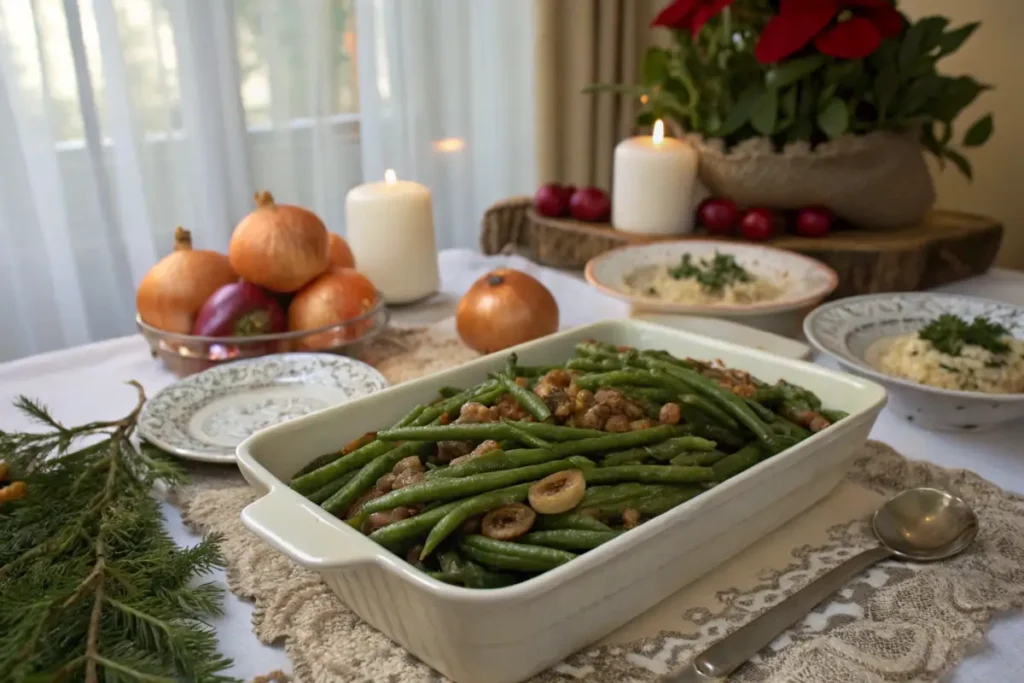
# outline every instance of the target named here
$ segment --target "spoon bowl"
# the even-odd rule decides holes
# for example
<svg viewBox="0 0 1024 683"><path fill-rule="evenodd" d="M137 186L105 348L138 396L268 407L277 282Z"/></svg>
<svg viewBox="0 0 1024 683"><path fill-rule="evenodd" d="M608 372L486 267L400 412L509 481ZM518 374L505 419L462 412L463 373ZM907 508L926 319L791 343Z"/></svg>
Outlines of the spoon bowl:
<svg viewBox="0 0 1024 683"><path fill-rule="evenodd" d="M946 492L931 488L917 488L901 492L886 501L874 514L871 527L879 541L897 557L917 562L929 562L949 558L961 552L971 544L978 532L978 520L976 514L963 500Z"/></svg>

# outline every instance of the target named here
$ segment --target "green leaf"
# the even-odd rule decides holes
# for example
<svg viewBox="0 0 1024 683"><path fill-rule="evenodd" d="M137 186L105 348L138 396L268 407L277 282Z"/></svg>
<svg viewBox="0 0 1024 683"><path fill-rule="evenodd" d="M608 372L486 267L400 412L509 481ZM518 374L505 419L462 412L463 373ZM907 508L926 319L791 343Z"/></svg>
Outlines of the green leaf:
<svg viewBox="0 0 1024 683"><path fill-rule="evenodd" d="M961 154L951 149L946 148L943 153L944 158L949 159L960 171L969 180L973 180L973 172L970 162Z"/></svg>
<svg viewBox="0 0 1024 683"><path fill-rule="evenodd" d="M636 117L636 123L638 127L648 127L653 126L657 119L658 118L653 111L646 110L638 113Z"/></svg>
<svg viewBox="0 0 1024 683"><path fill-rule="evenodd" d="M725 137L739 130L749 121L754 108L758 103L764 91L760 85L752 84L745 89L735 104L728 112L725 120L721 127L712 133L717 137Z"/></svg>
<svg viewBox="0 0 1024 683"><path fill-rule="evenodd" d="M964 137L963 144L966 147L978 147L985 144L994 132L994 122L992 114L988 114L974 123L967 132Z"/></svg>
<svg viewBox="0 0 1024 683"><path fill-rule="evenodd" d="M940 121L951 122L984 91L991 88L968 76L962 76L954 79L945 79L943 87L930 108L930 113Z"/></svg>
<svg viewBox="0 0 1024 683"><path fill-rule="evenodd" d="M938 77L933 75L919 78L910 84L898 105L898 110L900 117L906 117L919 111L937 95L942 86L942 80Z"/></svg>
<svg viewBox="0 0 1024 683"><path fill-rule="evenodd" d="M821 54L788 60L768 70L765 76L765 83L768 88L780 89L793 84L821 68L825 62L825 57Z"/></svg>
<svg viewBox="0 0 1024 683"><path fill-rule="evenodd" d="M750 121L755 130L765 136L771 135L775 130L778 118L778 91L770 88L763 92L761 96L751 112Z"/></svg>
<svg viewBox="0 0 1024 683"><path fill-rule="evenodd" d="M946 17L938 16L930 16L920 19L917 23L922 26L921 51L922 54L928 54L935 48L939 46L943 33L949 25L949 21Z"/></svg>
<svg viewBox="0 0 1024 683"><path fill-rule="evenodd" d="M793 87L786 90L780 99L780 104L783 114L788 117L794 117L796 113L797 101L797 88Z"/></svg>
<svg viewBox="0 0 1024 683"><path fill-rule="evenodd" d="M937 59L948 55L958 50L963 44L974 32L980 26L980 22L974 22L954 30L946 32L943 34L938 43L939 51L936 57Z"/></svg>
<svg viewBox="0 0 1024 683"><path fill-rule="evenodd" d="M849 127L849 114L844 102L837 98L832 98L819 112L817 118L817 124L826 134L831 139L835 139L846 133Z"/></svg>
<svg viewBox="0 0 1024 683"><path fill-rule="evenodd" d="M919 59L925 54L922 45L925 34L928 29L924 22L918 22L910 27L906 32L900 45L897 60L899 70L901 74L908 74L912 72L917 64Z"/></svg>
<svg viewBox="0 0 1024 683"><path fill-rule="evenodd" d="M936 158L941 160L943 151L943 147L935 134L935 128L932 122L921 127L920 142L925 149L933 154Z"/></svg>
<svg viewBox="0 0 1024 683"><path fill-rule="evenodd" d="M879 72L875 79L874 90L877 98L878 106L882 117L888 111L894 99L898 92L900 85L899 75L896 66L891 63L887 63Z"/></svg>
<svg viewBox="0 0 1024 683"><path fill-rule="evenodd" d="M659 84L668 76L670 55L665 49L657 47L652 47L646 52L641 70L641 82L646 86L650 86Z"/></svg>
<svg viewBox="0 0 1024 683"><path fill-rule="evenodd" d="M877 70L881 69L885 66L894 62L897 58L901 43L897 38L890 38L883 41L879 48L868 58L869 63Z"/></svg>

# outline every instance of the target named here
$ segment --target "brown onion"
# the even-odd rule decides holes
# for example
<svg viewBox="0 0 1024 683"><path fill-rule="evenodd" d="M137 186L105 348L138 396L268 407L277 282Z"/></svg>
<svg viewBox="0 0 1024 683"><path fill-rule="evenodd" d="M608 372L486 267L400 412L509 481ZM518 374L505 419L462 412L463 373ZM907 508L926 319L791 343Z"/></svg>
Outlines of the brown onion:
<svg viewBox="0 0 1024 683"><path fill-rule="evenodd" d="M138 287L136 301L137 310L143 322L162 330L183 334L191 333L198 313L208 299L220 288L239 279L230 264L227 256L213 251L192 249L191 233L179 226L175 232L174 251L162 259L149 270Z"/></svg>
<svg viewBox="0 0 1024 683"><path fill-rule="evenodd" d="M527 274L511 269L498 269L477 280L459 302L456 315L457 330L464 343L480 353L491 353L553 333L559 328L559 307L549 290L539 281Z"/></svg>
<svg viewBox="0 0 1024 683"><path fill-rule="evenodd" d="M292 292L301 288L326 270L330 263L328 231L322 221L313 213L301 207L284 204L276 205L270 192L260 192L255 195L257 207L236 226L229 245L230 264L243 279L276 292Z"/></svg>
<svg viewBox="0 0 1024 683"><path fill-rule="evenodd" d="M369 279L351 268L333 268L320 276L296 294L288 310L289 330L311 330L338 324L354 319L374 308L378 301L377 290ZM359 338L372 326L372 320L364 320L339 330L312 335L299 339L298 347L309 350L330 348L343 342Z"/></svg>
<svg viewBox="0 0 1024 683"><path fill-rule="evenodd" d="M329 233L329 243L330 259L332 267L349 268L355 268L355 261L354 256L349 246L345 240L334 233Z"/></svg>

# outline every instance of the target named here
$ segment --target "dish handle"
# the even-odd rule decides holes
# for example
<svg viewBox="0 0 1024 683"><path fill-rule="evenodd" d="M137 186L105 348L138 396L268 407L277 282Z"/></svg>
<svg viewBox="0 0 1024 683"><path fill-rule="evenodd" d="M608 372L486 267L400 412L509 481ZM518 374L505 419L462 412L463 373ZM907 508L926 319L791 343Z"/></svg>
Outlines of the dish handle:
<svg viewBox="0 0 1024 683"><path fill-rule="evenodd" d="M310 569L319 570L373 563L381 548L356 530L348 527L321 509L295 500L300 495L288 489L278 486L243 509L241 513L243 524L270 545L297 563Z"/></svg>

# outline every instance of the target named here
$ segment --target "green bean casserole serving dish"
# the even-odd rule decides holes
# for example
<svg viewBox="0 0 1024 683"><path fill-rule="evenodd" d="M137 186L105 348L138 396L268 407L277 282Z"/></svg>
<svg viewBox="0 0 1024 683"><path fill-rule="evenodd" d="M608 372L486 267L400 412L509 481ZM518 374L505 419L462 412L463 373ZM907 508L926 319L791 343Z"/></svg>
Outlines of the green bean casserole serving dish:
<svg viewBox="0 0 1024 683"><path fill-rule="evenodd" d="M306 465L291 478L290 488L439 581L472 589L492 589L519 583L557 567L612 540L843 420L847 414L824 404L814 392L781 379L771 383L711 359L698 359L587 340L576 344L575 353L558 365L522 366L515 353L508 354L505 367L475 386L443 386L432 401L416 406L391 427L366 434Z"/></svg>

